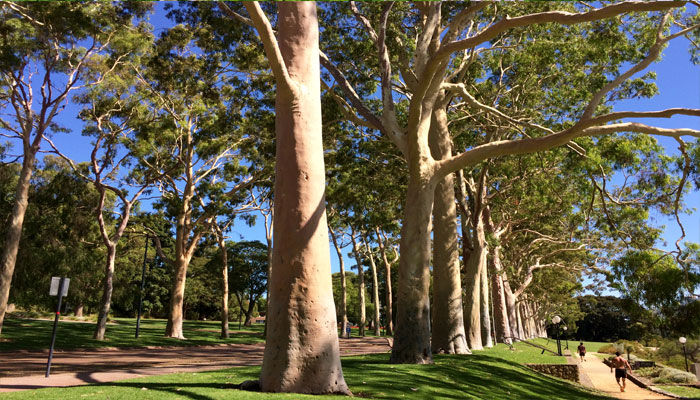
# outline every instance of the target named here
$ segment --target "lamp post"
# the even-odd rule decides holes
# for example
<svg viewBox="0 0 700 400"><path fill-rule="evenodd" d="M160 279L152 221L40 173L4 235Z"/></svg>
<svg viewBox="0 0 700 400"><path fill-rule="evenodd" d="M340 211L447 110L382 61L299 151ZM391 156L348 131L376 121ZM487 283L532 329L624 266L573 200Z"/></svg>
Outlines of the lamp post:
<svg viewBox="0 0 700 400"><path fill-rule="evenodd" d="M569 350L568 340L568 336L567 332L568 328L566 325L563 328L563 329L565 332L566 348L566 350Z"/></svg>
<svg viewBox="0 0 700 400"><path fill-rule="evenodd" d="M560 342L559 333L559 325L562 320L560 316L556 315L552 318L552 322L556 325L556 337L557 341L558 355L562 356L561 346Z"/></svg>
<svg viewBox="0 0 700 400"><path fill-rule="evenodd" d="M687 359L686 347L685 344L687 340L685 337L679 337L678 341L682 344L684 356L686 371L687 372L689 372L689 369Z"/></svg>

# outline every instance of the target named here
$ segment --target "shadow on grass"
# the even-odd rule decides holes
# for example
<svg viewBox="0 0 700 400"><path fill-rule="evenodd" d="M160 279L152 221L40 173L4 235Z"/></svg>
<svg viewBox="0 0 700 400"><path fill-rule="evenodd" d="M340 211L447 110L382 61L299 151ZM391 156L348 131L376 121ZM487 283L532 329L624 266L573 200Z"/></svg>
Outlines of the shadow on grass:
<svg viewBox="0 0 700 400"><path fill-rule="evenodd" d="M584 388L538 374L521 365L498 358L482 355L457 356L453 355L435 355L435 364L418 366L389 364L387 355L371 355L342 360L346 378L355 394L362 397L387 398L412 397L418 399L426 398L457 399L609 399L590 392Z"/></svg>

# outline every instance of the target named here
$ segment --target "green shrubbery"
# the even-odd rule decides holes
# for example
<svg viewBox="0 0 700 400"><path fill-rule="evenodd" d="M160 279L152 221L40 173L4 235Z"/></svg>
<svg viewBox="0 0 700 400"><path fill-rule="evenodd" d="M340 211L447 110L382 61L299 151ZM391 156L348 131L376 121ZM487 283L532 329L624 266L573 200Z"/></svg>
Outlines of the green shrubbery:
<svg viewBox="0 0 700 400"><path fill-rule="evenodd" d="M649 379L655 384L668 383L692 383L696 381L695 375L674 368L657 366L657 367L644 368L634 371L635 374Z"/></svg>
<svg viewBox="0 0 700 400"><path fill-rule="evenodd" d="M609 354L614 354L619 351L623 355L630 353L632 359L646 359L649 355L648 351L641 344L637 342L624 340L619 340L618 342L611 344L605 345L598 349L598 353Z"/></svg>

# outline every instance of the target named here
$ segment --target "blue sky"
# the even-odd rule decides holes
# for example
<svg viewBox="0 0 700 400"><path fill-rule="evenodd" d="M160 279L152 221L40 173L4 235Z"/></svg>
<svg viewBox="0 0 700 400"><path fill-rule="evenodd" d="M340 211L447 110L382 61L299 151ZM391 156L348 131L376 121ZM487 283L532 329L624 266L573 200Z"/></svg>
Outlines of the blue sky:
<svg viewBox="0 0 700 400"><path fill-rule="evenodd" d="M700 108L700 67L690 64L686 39L680 38L671 42L670 46L664 52L663 59L648 69L657 71L660 94L651 99L622 101L615 110L656 110L674 107ZM68 156L79 162L88 160L90 147L89 139L80 135L81 124L75 117L78 108L69 104L58 119L59 124L71 128L73 133L60 135L54 139L60 149ZM238 221L230 234L231 240L258 240L265 242L263 223L261 216L257 226L247 227L242 221ZM680 116L669 119L644 119L644 123L669 128L691 127L700 130L700 119ZM700 242L700 213L696 210L692 214L682 216L682 221L686 231L686 241ZM656 223L666 227L664 238L666 242L665 248L672 249L676 240L680 235L680 230L675 221L662 216L654 215ZM163 26L165 22L162 4L158 4L156 15L151 22L156 27ZM658 138L670 154L678 154L676 142L668 138ZM700 192L695 191L686 198L686 204L696 209L700 204ZM332 268L334 272L338 271L338 263L334 249L331 244ZM346 266L355 265L354 260L346 259ZM344 248L346 253L350 248Z"/></svg>

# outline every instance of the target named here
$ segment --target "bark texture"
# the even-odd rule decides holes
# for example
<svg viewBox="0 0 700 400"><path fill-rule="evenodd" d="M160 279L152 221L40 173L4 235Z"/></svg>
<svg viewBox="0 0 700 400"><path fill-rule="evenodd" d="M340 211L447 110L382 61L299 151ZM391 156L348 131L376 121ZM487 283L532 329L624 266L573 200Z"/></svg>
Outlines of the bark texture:
<svg viewBox="0 0 700 400"><path fill-rule="evenodd" d="M269 22L261 18L262 12L257 4L245 4L256 22L277 80L276 111L276 156L274 249L270 287L268 328L260 382L263 391L308 393L350 393L344 379L341 367L332 288L329 246L325 208L325 176L322 141L318 25L315 2L287 2L278 4L278 46L274 44Z"/></svg>
<svg viewBox="0 0 700 400"><path fill-rule="evenodd" d="M377 267L368 242L364 239L364 244L367 251L371 270L372 274L373 286L373 299L372 297L374 308L373 322L374 336L380 336L380 319L381 305L379 299L379 291L378 282Z"/></svg>
<svg viewBox="0 0 700 400"><path fill-rule="evenodd" d="M464 317L467 342L468 347L472 350L479 350L483 349L481 329L481 274L483 273L486 262L487 254L487 249L485 241L484 228L481 218L476 218L475 233L473 243L473 248L466 263L464 282L465 291L464 310Z"/></svg>
<svg viewBox="0 0 700 400"><path fill-rule="evenodd" d="M391 270L391 264L388 259L386 252L386 248L387 242L385 237L383 237L378 227L376 230L380 251L385 269L386 284L385 317L386 317L385 328L386 335L392 336L394 328L393 319L393 304L392 293Z"/></svg>
<svg viewBox="0 0 700 400"><path fill-rule="evenodd" d="M334 231L329 226L329 231L339 260L341 295L341 305L340 309L341 315L341 325L340 336L349 337L346 329L348 325L347 310L347 286L346 281L344 261L341 247L339 245Z"/></svg>
<svg viewBox="0 0 700 400"><path fill-rule="evenodd" d="M469 354L464 326L459 255L459 239L457 229L457 213L455 204L454 175L450 174L436 185L433 210L433 284L432 331L432 351L450 354ZM431 125L430 138L430 147L433 157L437 160L450 157L452 153L452 145L447 125L447 116L444 107L436 107Z"/></svg>
<svg viewBox="0 0 700 400"><path fill-rule="evenodd" d="M360 336L365 336L366 314L365 282L364 281L364 270L357 243L355 232L353 231L351 238L353 250L358 270L358 287L359 309L359 319L358 324Z"/></svg>
<svg viewBox="0 0 700 400"><path fill-rule="evenodd" d="M415 173L408 182L404 223L401 230L401 236L397 304L397 314L393 347L392 348L391 363L420 364L432 363L429 290L430 284L430 272L428 267L430 260L430 237L432 208L435 185L417 178Z"/></svg>
<svg viewBox="0 0 700 400"><path fill-rule="evenodd" d="M105 277L103 283L103 294L102 298L96 326L93 336L93 339L100 340L104 340L104 338L108 316L111 308L111 298L113 290L113 280L115 267L116 249L116 244L110 243L107 247L107 258L105 268Z"/></svg>
<svg viewBox="0 0 700 400"><path fill-rule="evenodd" d="M222 305L221 316L221 338L229 338L229 293L228 270L228 258L225 240L222 233L217 229L216 236L222 256L222 264L221 275L222 279L221 284L222 290L221 307Z"/></svg>
<svg viewBox="0 0 700 400"><path fill-rule="evenodd" d="M500 257L500 246L495 246L492 251L489 261L493 271L491 276L493 300L493 319L495 327L495 341L509 344L513 342L510 338L512 335L508 318L502 273L503 273Z"/></svg>
<svg viewBox="0 0 700 400"><path fill-rule="evenodd" d="M482 266L482 270L480 275L481 295L480 301L481 315L481 334L483 346L488 348L493 347L491 316L489 303L491 298L491 293L488 281L488 263L486 259Z"/></svg>
<svg viewBox="0 0 700 400"><path fill-rule="evenodd" d="M34 151L27 151L28 146L25 142L25 153L19 179L17 184L12 212L9 223L3 248L2 258L0 260L0 333L1 333L9 299L10 288L16 262L16 258L19 247L21 237L24 218L28 204L28 195L31 177L33 172L35 157L38 145Z"/></svg>

